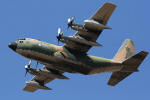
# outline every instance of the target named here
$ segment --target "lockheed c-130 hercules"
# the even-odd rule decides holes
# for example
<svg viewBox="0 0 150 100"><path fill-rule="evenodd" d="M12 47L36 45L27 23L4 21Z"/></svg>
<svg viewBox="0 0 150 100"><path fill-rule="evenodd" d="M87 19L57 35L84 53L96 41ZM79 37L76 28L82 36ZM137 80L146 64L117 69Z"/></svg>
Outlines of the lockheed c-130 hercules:
<svg viewBox="0 0 150 100"><path fill-rule="evenodd" d="M135 54L134 44L133 43L130 39L126 39L116 54L113 59L109 59L88 55L87 53L92 46L100 46L102 45L96 42L96 41L99 36L104 29L111 29L110 27L106 26L108 20L116 7L114 4L107 2L91 17L87 20L84 20L85 25L82 25L74 23L74 17L68 19L68 28L70 27L72 29L78 31L72 36L63 36L63 34L60 29L59 27L58 32L58 37L57 35L58 42L60 41L65 44L63 45L65 46L59 46L48 43L43 42L35 39L27 38L20 39L13 42L8 45L12 50L21 55L29 59L30 59L29 64L25 66L26 71L25 75L28 73L34 75L33 79L29 81L26 82L26 86L23 89L24 91L33 92L39 89L52 90L48 87L44 85L48 83L56 78L61 79L68 79L68 77L64 76L63 73L65 72L74 73L78 73L86 75L90 75L99 73L108 72L112 72L112 74L108 82L108 85L114 86L131 74L138 71L138 68L141 63L145 58L147 56L148 52L142 51L138 53ZM33 60L37 61L37 65L39 63L44 65L44 67L40 69L38 68L31 68L32 60Z"/></svg>

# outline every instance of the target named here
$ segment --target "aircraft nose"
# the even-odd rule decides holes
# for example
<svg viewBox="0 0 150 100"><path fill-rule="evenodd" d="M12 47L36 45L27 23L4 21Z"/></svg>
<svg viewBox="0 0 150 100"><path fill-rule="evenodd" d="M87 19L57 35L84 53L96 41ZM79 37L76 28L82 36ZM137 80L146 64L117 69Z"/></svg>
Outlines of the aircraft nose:
<svg viewBox="0 0 150 100"><path fill-rule="evenodd" d="M15 51L16 51L17 45L17 43L13 42L12 42L8 44L8 47Z"/></svg>

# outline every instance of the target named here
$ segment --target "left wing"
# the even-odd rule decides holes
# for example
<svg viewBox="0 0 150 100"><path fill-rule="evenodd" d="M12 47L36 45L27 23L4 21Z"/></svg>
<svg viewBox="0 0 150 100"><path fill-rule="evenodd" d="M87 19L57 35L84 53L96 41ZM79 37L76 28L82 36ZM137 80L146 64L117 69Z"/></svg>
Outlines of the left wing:
<svg viewBox="0 0 150 100"><path fill-rule="evenodd" d="M76 39L76 42L74 39L74 42L70 42L65 44L65 47L76 50L76 51L85 52L85 53L93 46L95 46L92 44L96 44L101 45L95 42L103 30L104 29L110 29L109 27L105 26L107 23L107 22L112 14L114 10L116 7L116 5L107 2L107 3L104 4L90 19L83 21L86 23L82 26L85 28L79 29L78 30L75 34L76 35L71 36L70 40L72 41L71 37ZM84 40L84 44L83 42Z"/></svg>

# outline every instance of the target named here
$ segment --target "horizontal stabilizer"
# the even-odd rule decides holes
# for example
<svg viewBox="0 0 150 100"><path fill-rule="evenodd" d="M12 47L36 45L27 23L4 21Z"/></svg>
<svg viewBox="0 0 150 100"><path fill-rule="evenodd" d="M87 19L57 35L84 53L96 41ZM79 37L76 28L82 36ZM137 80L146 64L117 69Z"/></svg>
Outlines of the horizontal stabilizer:
<svg viewBox="0 0 150 100"><path fill-rule="evenodd" d="M108 85L114 86L124 79L128 76L134 72L136 72L139 70L137 69L142 62L145 58L147 56L148 52L142 51L130 57L124 61L122 63L123 68L119 71L115 72L113 72L108 82Z"/></svg>

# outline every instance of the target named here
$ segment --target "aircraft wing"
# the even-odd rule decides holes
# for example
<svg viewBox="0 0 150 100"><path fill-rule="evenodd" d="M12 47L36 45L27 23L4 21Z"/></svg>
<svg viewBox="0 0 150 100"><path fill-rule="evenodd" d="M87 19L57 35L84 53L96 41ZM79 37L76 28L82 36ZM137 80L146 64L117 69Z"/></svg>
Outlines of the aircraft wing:
<svg viewBox="0 0 150 100"><path fill-rule="evenodd" d="M116 7L117 6L111 3L107 2L93 15L90 19L91 19L95 20L105 25L107 24L107 22L112 14Z"/></svg>
<svg viewBox="0 0 150 100"><path fill-rule="evenodd" d="M63 79L69 79L61 74L63 74L63 72L58 71L50 69L52 70L49 70L48 67L44 67L41 69L32 69L36 74L31 80L26 82L26 86L22 89L25 91L31 92L35 92L37 89L52 90L46 86L44 85L50 82L56 78Z"/></svg>
<svg viewBox="0 0 150 100"><path fill-rule="evenodd" d="M94 25L90 25L89 22L90 21L94 21L94 23L97 22L95 23L99 23L104 26L105 26L105 29L110 29L104 25L108 24L107 23L107 22L112 14L114 10L116 7L116 5L106 2L108 3L105 3L92 17L88 20L83 21L85 22L84 26L90 28L88 29L92 28L91 29L90 31L83 31L79 30L75 33L76 34L72 36L73 38L85 40L86 44L84 43L83 45L83 41L81 44L81 41L70 44L65 44L66 47L79 51L83 52L87 52L93 45L90 43L97 44L99 43L96 43L96 41L99 36L103 30L103 29L96 30L95 26Z"/></svg>
<svg viewBox="0 0 150 100"><path fill-rule="evenodd" d="M30 81L29 82L36 82L37 80L38 82L44 82L44 85L43 86L47 83L52 81L52 80L54 80L55 78L50 78L50 77L39 77L39 76L34 76L33 79ZM42 89L42 88L39 88L38 86L33 86L33 85L27 84L28 82L26 82L26 86L23 88L24 91L28 91L28 92L35 92L37 89ZM46 90L50 90L50 88L47 87L47 88L45 88ZM44 89L44 88L43 89Z"/></svg>

